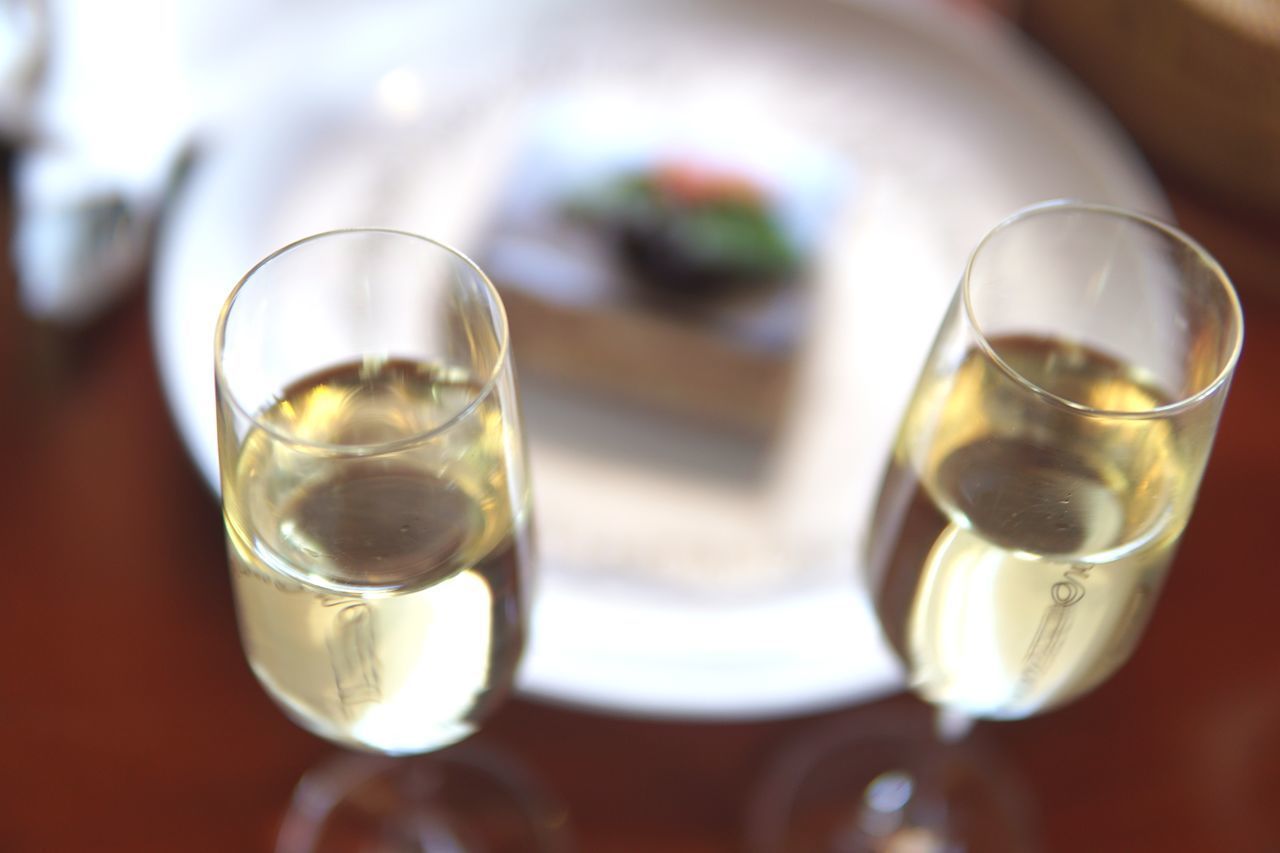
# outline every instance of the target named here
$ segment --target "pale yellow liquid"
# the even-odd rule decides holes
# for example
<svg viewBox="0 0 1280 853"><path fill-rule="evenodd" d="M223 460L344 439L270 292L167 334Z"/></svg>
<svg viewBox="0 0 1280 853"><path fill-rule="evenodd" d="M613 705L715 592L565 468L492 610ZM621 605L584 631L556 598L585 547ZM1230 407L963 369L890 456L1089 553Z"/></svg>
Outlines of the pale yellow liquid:
<svg viewBox="0 0 1280 853"><path fill-rule="evenodd" d="M466 737L509 688L524 644L526 532L524 485L510 482L507 460L519 451L493 399L463 412L476 386L428 367L394 362L340 368L298 383L264 414L234 454L224 439L223 489L231 568L242 641L252 669L273 698L300 724L322 736L351 746L395 754L428 751ZM335 448L376 443L382 448L356 458ZM417 442L410 438L457 416L438 436ZM305 437L307 445L281 440L280 435Z"/></svg>
<svg viewBox="0 0 1280 853"><path fill-rule="evenodd" d="M898 442L873 522L868 553L881 623L907 666L912 687L929 701L978 717L1009 718L1025 716L1066 701L1098 684L1127 659L1143 628L1191 507L1189 476L1173 427L1167 419L1096 417L1069 412L1019 388L984 355L974 351L954 373L924 378ZM1113 360L1081 348L1035 339L1010 339L996 342L1002 357L1024 375L1074 401L1114 411L1140 412L1161 404L1164 398L1147 381Z"/></svg>

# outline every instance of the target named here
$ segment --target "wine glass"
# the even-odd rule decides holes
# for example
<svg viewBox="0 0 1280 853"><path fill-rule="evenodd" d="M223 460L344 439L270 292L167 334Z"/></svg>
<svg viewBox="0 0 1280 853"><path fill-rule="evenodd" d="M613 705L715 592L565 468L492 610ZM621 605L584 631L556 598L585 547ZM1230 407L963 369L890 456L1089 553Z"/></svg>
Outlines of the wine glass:
<svg viewBox="0 0 1280 853"><path fill-rule="evenodd" d="M272 699L298 725L339 745L390 757L436 751L471 735L509 692L525 644L530 560L530 498L505 315L497 292L477 266L454 250L426 238L393 230L361 229L328 232L292 243L255 265L230 294L217 324L215 365L222 500L240 638L253 672ZM452 838L442 849L464 849L459 840L485 830L444 825L440 808L419 802L446 783L437 769L365 762L352 770L364 787L373 770L404 775L382 785L378 834L404 839ZM526 836L521 843L492 849L549 849ZM387 808L388 790L406 801ZM530 826L534 837L548 833L547 826Z"/></svg>
<svg viewBox="0 0 1280 853"><path fill-rule="evenodd" d="M905 412L869 528L866 556L873 605L885 637L905 666L910 688L939 711L938 734L952 742L964 735L972 718L1017 719L1052 709L1099 685L1129 657L1150 615L1191 511L1243 339L1241 308L1223 269L1188 235L1153 218L1103 205L1054 200L1021 210L992 229L973 251ZM796 793L818 764L842 761L861 780L844 816L826 820L836 850L965 850L954 805L937 801L954 769L930 767L919 751L868 767L868 738L849 734L799 771L792 764L787 819L765 827L763 849L790 849L792 833L814 792Z"/></svg>

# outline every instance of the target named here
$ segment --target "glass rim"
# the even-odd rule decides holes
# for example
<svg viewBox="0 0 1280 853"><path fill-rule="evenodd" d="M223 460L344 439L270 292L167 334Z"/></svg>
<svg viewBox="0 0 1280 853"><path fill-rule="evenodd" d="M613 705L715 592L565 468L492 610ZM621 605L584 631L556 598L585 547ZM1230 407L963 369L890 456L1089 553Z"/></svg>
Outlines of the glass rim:
<svg viewBox="0 0 1280 853"><path fill-rule="evenodd" d="M1075 413L1107 418L1146 419L1172 416L1194 407L1217 392L1229 382L1243 348L1243 314L1238 295L1223 267L1199 242L1176 226L1146 214L1112 205L1071 199L1054 199L1033 204L1015 211L988 230L967 258L962 277L961 290L966 317L985 355L1003 372L1022 387L1050 403ZM1191 249L1205 268L1210 271L1228 305L1233 337L1231 349L1218 373L1202 387L1171 402L1141 410L1114 410L1092 407L1050 391L1023 375L996 352L978 319L971 295L972 277L975 265L984 248L992 239L1012 226L1037 216L1063 212L1099 214L1143 226Z"/></svg>
<svg viewBox="0 0 1280 853"><path fill-rule="evenodd" d="M322 231L295 240L273 251L252 265L230 290L221 307L214 334L214 363L215 385L220 397L226 399L232 409L273 439L294 447L304 448L336 456L368 457L401 451L418 446L447 431L470 415L492 392L509 362L510 338L508 317L497 288L476 262L459 250L441 241L402 229L378 227L349 227ZM250 411L230 388L223 365L228 320L239 296L255 274L276 259L308 244L329 238L352 235L377 235L409 238L442 250L476 275L489 304L497 312L495 331L499 338L499 348L492 369L465 405L438 425L396 439L365 444L339 444L303 439L283 431L263 421L258 415L265 407Z"/></svg>

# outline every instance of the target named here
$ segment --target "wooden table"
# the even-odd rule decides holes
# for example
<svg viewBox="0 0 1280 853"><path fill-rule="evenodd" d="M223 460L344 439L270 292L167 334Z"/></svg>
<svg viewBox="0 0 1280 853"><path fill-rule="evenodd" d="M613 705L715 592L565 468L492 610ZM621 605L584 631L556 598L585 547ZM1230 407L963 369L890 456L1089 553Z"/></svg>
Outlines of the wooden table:
<svg viewBox="0 0 1280 853"><path fill-rule="evenodd" d="M0 850L249 851L269 849L295 782L333 749L287 722L254 682L236 637L218 510L179 442L158 386L142 291L91 328L74 334L35 326L21 315L7 268L0 291L0 559L14 595L5 607L3 677L0 687ZM1215 253L1235 279L1246 309L1246 346L1196 512L1151 627L1132 661L1102 688L1064 709L1025 722L980 725L979 733L1015 765L1039 811L1040 835L1049 851L1243 851L1280 849L1280 614L1274 510L1280 474L1280 221L1232 210L1162 174L1180 222ZM587 851L724 851L737 849L747 796L771 756L789 739L834 719L854 726L887 708L921 714L913 699L898 698L806 718L742 724L705 724L621 719L516 700L499 713L483 737L523 759L566 804L579 850ZM0 239L8 240L10 204L0 204Z"/></svg>

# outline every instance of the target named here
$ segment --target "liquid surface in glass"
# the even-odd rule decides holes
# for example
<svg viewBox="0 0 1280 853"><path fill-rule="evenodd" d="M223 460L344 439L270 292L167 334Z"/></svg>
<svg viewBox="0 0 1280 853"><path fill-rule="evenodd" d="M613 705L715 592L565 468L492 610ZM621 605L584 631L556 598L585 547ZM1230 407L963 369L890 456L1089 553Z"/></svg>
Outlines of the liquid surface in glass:
<svg viewBox="0 0 1280 853"><path fill-rule="evenodd" d="M1017 718L1060 704L1097 685L1127 659L1145 623L1190 510L1189 473L1172 424L1163 418L1091 416L1050 402L1018 385L982 351L970 351L955 370L924 375L895 448L870 531L868 558L881 625L907 667L912 687L928 700L978 717ZM1141 413L1166 401L1142 374L1098 352L1058 341L1018 337L993 341L994 350L1017 372L1059 396L1096 409Z"/></svg>
<svg viewBox="0 0 1280 853"><path fill-rule="evenodd" d="M350 746L394 754L429 751L469 735L509 688L524 642L526 518L523 484L509 482L506 458L519 450L492 393L475 402L478 387L465 376L425 364L391 361L340 366L297 382L263 412L236 452L223 452L224 509L235 598L244 647L255 675L289 715L313 732ZM420 440L413 438L447 423L445 429Z"/></svg>

